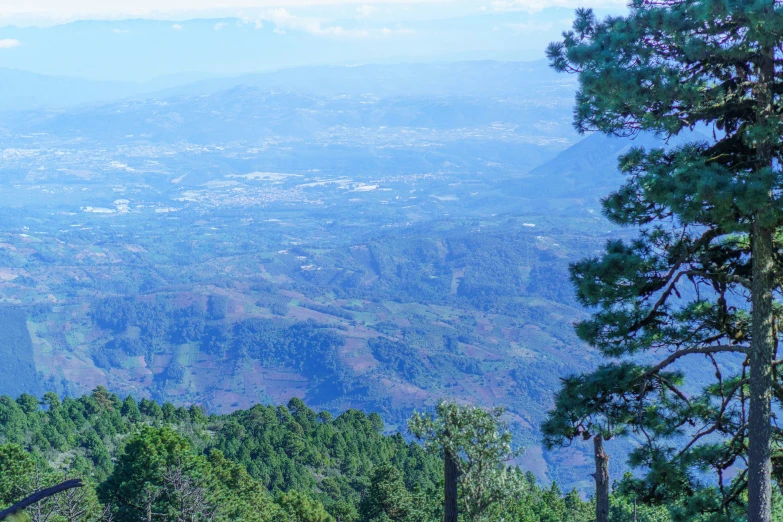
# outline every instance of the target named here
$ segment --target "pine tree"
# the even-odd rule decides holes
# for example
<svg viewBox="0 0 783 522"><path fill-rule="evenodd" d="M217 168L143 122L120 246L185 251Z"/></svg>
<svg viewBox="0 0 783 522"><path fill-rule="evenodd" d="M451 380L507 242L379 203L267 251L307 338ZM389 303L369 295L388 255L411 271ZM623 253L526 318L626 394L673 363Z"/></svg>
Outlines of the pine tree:
<svg viewBox="0 0 783 522"><path fill-rule="evenodd" d="M775 356L780 309L772 297L780 290L781 208L781 119L783 84L780 80L783 13L776 0L633 0L626 16L597 20L591 10L579 9L572 29L546 51L555 70L577 73L580 81L574 113L576 129L630 137L646 131L665 138L682 135L691 143L651 150L635 148L619 160L628 181L603 201L605 215L616 224L640 228L634 241L610 241L601 256L574 264L570 272L581 303L593 311L592 317L577 324L578 335L610 359L593 373L566 379L543 431L547 445L566 444L579 437L637 435L643 443L631 456L631 464L647 468L647 476L636 485L651 499L662 502L678 499L686 514L714 512L716 518L736 519L736 509L746 511L749 522L770 521L772 454L780 449L779 434L772 428L772 402L783 399L776 373ZM718 487L701 487L709 484L697 470L713 469ZM714 377L700 393L694 391L693 378ZM728 481L729 468L738 473Z"/></svg>
<svg viewBox="0 0 783 522"><path fill-rule="evenodd" d="M481 521L488 510L513 499L524 490L524 480L518 469L510 469L507 464L522 452L512 448L510 431L501 418L504 413L503 407L487 411L474 406L462 406L452 402L440 401L433 416L415 412L408 424L410 432L425 442L430 450L440 453L444 459L444 509L446 522L457 521L457 505L463 515L459 518L469 521Z"/></svg>
<svg viewBox="0 0 783 522"><path fill-rule="evenodd" d="M145 428L129 440L111 475L101 486L99 493L103 502L117 506L117 520L151 520L159 518L168 511L169 506L166 500L166 481L168 472L184 463L190 463L193 459L190 443L182 436L168 427L162 428Z"/></svg>
<svg viewBox="0 0 783 522"><path fill-rule="evenodd" d="M383 464L375 469L372 476L370 487L361 502L359 510L363 520L372 521L380 520L383 516L390 521L401 522L413 522L415 507L413 501L404 483L402 473L391 464Z"/></svg>
<svg viewBox="0 0 783 522"><path fill-rule="evenodd" d="M335 522L333 518L324 508L321 503L313 499L306 494L298 491L291 491L280 495L277 501L289 518L290 522Z"/></svg>
<svg viewBox="0 0 783 522"><path fill-rule="evenodd" d="M139 410L138 406L133 396L129 395L124 399L121 411L121 415L126 418L131 422L139 422L141 419L141 414Z"/></svg>

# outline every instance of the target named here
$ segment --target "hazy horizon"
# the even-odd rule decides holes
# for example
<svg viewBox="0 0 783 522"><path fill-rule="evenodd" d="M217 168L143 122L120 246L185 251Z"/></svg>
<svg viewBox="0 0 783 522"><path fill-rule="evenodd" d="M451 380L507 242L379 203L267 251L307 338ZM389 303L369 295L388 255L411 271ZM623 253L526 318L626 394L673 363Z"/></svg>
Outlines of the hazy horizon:
<svg viewBox="0 0 783 522"><path fill-rule="evenodd" d="M398 3L380 2L373 4L343 2L326 5L276 7L255 1L256 8L170 9L167 17L139 9L137 18L114 18L111 11L71 8L31 10L43 1L36 1L27 13L13 3L0 7L0 67L56 76L69 76L102 81L146 81L160 77L185 73L227 76L309 66L469 61L476 60L525 61L543 59L545 46L570 27L574 8L569 4L545 7L519 2L475 2L471 1ZM599 16L621 12L621 5L603 2L606 6L596 11Z"/></svg>

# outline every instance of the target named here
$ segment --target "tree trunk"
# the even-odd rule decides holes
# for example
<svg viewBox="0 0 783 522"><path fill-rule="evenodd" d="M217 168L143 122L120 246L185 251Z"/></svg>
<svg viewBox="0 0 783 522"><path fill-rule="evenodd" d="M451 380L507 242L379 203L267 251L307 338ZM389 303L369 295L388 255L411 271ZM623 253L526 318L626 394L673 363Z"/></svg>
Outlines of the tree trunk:
<svg viewBox="0 0 783 522"><path fill-rule="evenodd" d="M751 241L752 269L752 337L750 351L750 402L748 424L748 522L771 522L771 401L773 390L773 365L775 346L775 337L773 313L774 267L773 250L774 224L769 223L761 210L754 216ZM774 80L774 46L763 45L759 66L757 102L758 106L758 125L766 126L774 110L771 84ZM757 170L772 169L772 149L768 138L761 138L757 148Z"/></svg>
<svg viewBox="0 0 783 522"><path fill-rule="evenodd" d="M594 445L594 453L596 470L594 475L596 490L595 498L596 502L596 522L609 522L609 458L604 451L603 444L603 438L601 434L597 434L593 437Z"/></svg>
<svg viewBox="0 0 783 522"><path fill-rule="evenodd" d="M752 251L753 274L752 291L752 338L750 358L750 403L748 425L749 448L748 453L748 522L769 522L771 517L771 398L773 389L774 329L772 311L773 265L772 242L773 230L754 224L753 228Z"/></svg>
<svg viewBox="0 0 783 522"><path fill-rule="evenodd" d="M457 492L458 470L456 460L447 449L444 453L444 522L458 522L457 497Z"/></svg>

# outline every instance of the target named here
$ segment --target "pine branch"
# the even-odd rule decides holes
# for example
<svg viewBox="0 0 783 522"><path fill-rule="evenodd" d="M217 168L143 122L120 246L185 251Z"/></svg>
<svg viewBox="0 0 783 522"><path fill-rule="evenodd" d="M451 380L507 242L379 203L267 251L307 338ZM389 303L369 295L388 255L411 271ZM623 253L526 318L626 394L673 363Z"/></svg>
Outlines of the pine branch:
<svg viewBox="0 0 783 522"><path fill-rule="evenodd" d="M33 494L4 510L0 512L0 520L3 520L12 515L17 513L38 502L44 499L55 495L63 491L70 489L83 487L82 479L72 479L51 487L39 491Z"/></svg>
<svg viewBox="0 0 783 522"><path fill-rule="evenodd" d="M715 345L717 346L698 347L688 348L676 351L658 364L651 368L640 377L644 380L651 377L677 360L685 356L695 354L710 354L727 352L732 353L747 353L748 347L739 345Z"/></svg>

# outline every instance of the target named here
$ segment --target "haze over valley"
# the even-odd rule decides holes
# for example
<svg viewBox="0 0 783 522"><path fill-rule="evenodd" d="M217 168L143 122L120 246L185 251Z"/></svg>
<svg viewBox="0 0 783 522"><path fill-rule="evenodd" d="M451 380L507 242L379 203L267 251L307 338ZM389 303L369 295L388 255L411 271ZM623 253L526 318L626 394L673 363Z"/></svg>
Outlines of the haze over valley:
<svg viewBox="0 0 783 522"><path fill-rule="evenodd" d="M202 405L219 413L301 396L309 406L339 411L355 407L380 412L390 429L402 429L410 412L448 396L482 405L506 405L515 432L528 448L523 462L539 476L581 484L587 459L572 451L543 455L537 431L561 377L593 366L596 356L578 341L570 325L583 314L575 303L567 272L568 263L597 252L618 231L601 217L599 199L620 182L615 157L631 143L597 136L579 137L570 127L573 82L551 73L544 62L484 62L431 65L400 65L304 69L236 79L237 85L211 80L116 101L59 108L7 112L2 116L0 271L0 296L23 314L8 315L7 335L29 336L33 354L4 367L0 392L13 394L51 390L78 395L101 385L119 393ZM20 369L40 375L36 381L11 379ZM414 75L419 89L407 88Z"/></svg>

